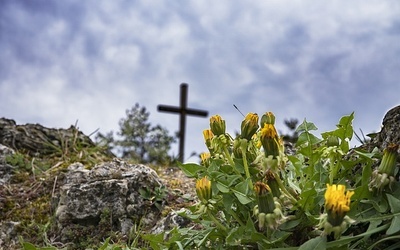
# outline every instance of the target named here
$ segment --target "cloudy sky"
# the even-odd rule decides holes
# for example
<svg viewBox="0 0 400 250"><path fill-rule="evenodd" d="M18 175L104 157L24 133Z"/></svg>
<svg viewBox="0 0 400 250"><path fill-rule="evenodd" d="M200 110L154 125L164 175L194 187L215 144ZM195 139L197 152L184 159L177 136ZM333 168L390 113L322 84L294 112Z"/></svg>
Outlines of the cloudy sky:
<svg viewBox="0 0 400 250"><path fill-rule="evenodd" d="M179 105L179 83L189 83L188 107L210 111L210 115L219 114L226 120L229 133L239 130L242 116L232 105L238 106L243 113L255 112L261 115L268 110L276 113L278 130L285 131L284 119L295 118L314 122L321 132L334 129L341 116L355 112L355 130L362 129L366 133L379 131L383 116L390 108L399 105L400 75L400 2L387 0L323 1L314 0L228 1L155 1L151 0L135 1L120 0L112 1L86 0L51 1L43 0L0 0L0 117L14 119L18 124L39 123L48 127L67 128L78 120L78 127L87 135L99 128L102 133L119 130L118 122L135 103L145 106L150 113L150 123L163 125L172 134L178 130L179 119L178 115L157 112L157 104ZM192 151L205 152L202 130L208 127L208 118L187 117L186 159ZM170 153L177 155L177 143ZM198 161L195 156L187 161Z"/></svg>

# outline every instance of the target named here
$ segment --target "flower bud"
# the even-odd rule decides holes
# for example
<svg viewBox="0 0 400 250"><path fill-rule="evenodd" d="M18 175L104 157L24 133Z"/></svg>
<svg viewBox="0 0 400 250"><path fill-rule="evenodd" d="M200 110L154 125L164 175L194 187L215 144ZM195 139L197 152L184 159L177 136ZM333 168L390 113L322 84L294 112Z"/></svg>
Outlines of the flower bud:
<svg viewBox="0 0 400 250"><path fill-rule="evenodd" d="M266 123L265 123L261 130L260 140L262 145L264 149L265 155L267 158L270 154L271 155L275 158L279 155L279 148L280 148L279 144L279 140L276 129L275 129L274 125Z"/></svg>
<svg viewBox="0 0 400 250"><path fill-rule="evenodd" d="M267 180L267 184L270 188L274 197L278 197L279 198L281 194L281 192L279 188L279 185L274 175L270 169L265 173L265 179Z"/></svg>
<svg viewBox="0 0 400 250"><path fill-rule="evenodd" d="M254 134L255 134L259 127L258 122L259 117L258 116L256 113L248 113L243 121L242 120L241 127L241 138L246 138L244 139L250 140Z"/></svg>
<svg viewBox="0 0 400 250"><path fill-rule="evenodd" d="M206 145L209 151L211 152L213 151L212 144L212 140L214 136L214 135L210 129L206 129L204 130L203 131L203 135L205 142Z"/></svg>
<svg viewBox="0 0 400 250"><path fill-rule="evenodd" d="M339 138L336 136L329 136L327 140L327 146L330 147L335 146L339 146Z"/></svg>
<svg viewBox="0 0 400 250"><path fill-rule="evenodd" d="M221 136L219 135L225 134L226 127L225 122L225 120L222 120L221 116L217 115L215 115L210 118L210 125L211 131L217 136Z"/></svg>
<svg viewBox="0 0 400 250"><path fill-rule="evenodd" d="M204 176L203 178L196 181L196 192L200 200L204 203L208 203L208 200L210 200L212 196L211 186L211 182L212 181L208 180L207 176Z"/></svg>
<svg viewBox="0 0 400 250"><path fill-rule="evenodd" d="M274 198L268 185L262 182L258 182L253 186L256 194L257 204L253 209L253 214L257 217L258 221L258 229L263 232L266 226L272 229L276 229L279 225L281 223L287 218L282 214L281 206L277 199Z"/></svg>
<svg viewBox="0 0 400 250"><path fill-rule="evenodd" d="M399 145L395 144L390 144L384 151L383 157L381 162L378 168L372 173L371 178L371 182L368 184L371 190L375 188L379 192L387 186L390 188L395 181L394 175L397 162L398 152Z"/></svg>
<svg viewBox="0 0 400 250"><path fill-rule="evenodd" d="M394 176L394 175L398 153L397 151L399 147L399 145L395 144L390 144L384 151L383 157L379 167L378 169L379 173L385 173L390 176Z"/></svg>
<svg viewBox="0 0 400 250"><path fill-rule="evenodd" d="M273 212L275 208L275 204L271 191L270 187L266 184L261 182L256 182L254 186L254 190L255 190L258 207L260 213L273 213Z"/></svg>
<svg viewBox="0 0 400 250"><path fill-rule="evenodd" d="M269 124L274 125L275 123L275 117L273 113L271 112L267 112L262 116L260 124L263 128L265 124Z"/></svg>
<svg viewBox="0 0 400 250"><path fill-rule="evenodd" d="M209 165L209 160L211 156L211 154L209 153L204 152L200 154L201 162L202 165L207 166Z"/></svg>

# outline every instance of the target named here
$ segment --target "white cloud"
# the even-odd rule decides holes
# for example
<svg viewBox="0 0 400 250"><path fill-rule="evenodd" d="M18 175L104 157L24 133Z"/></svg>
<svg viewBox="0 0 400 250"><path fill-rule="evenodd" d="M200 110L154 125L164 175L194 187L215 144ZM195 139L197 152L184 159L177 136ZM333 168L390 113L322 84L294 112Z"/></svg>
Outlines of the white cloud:
<svg viewBox="0 0 400 250"><path fill-rule="evenodd" d="M218 113L225 117L233 130L239 128L242 117L231 105L236 104L244 113L274 111L281 126L284 118L307 118L322 128L333 128L340 117L354 110L364 130L375 130L384 114L398 99L393 89L399 85L398 54L400 50L399 13L400 5L391 1L336 1L327 3L318 1L204 1L173 3L158 1L118 2L103 1L75 2L57 2L39 6L35 1L22 3L10 2L0 4L0 22L8 24L0 30L0 48L3 53L0 62L0 115L23 122L42 122L48 126L62 126L73 123L79 118L79 127L89 134L99 126L103 132L118 129L118 120L125 116L125 111L138 102L151 112L151 122L164 125L173 133L178 129L178 115L157 113L157 104L179 105L179 83L189 82L189 107L208 110L211 115ZM188 117L187 152L204 150L201 132L208 124L208 119Z"/></svg>

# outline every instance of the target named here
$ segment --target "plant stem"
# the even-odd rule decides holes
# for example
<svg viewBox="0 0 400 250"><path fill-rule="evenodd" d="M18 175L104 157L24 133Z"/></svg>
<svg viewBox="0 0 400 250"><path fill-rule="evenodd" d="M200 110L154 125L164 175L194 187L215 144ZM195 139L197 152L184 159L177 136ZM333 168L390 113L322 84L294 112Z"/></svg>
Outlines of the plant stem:
<svg viewBox="0 0 400 250"><path fill-rule="evenodd" d="M231 209L229 213L233 216L231 217L235 217L234 218L241 226L245 226L245 225L241 219L235 214L235 211L234 213Z"/></svg>
<svg viewBox="0 0 400 250"><path fill-rule="evenodd" d="M241 146L240 148L242 153L242 157L244 166L245 174L246 174L246 178L249 179L249 186L251 190L253 189L253 185L250 174L247 160L246 155L246 150L245 148Z"/></svg>
<svg viewBox="0 0 400 250"><path fill-rule="evenodd" d="M227 231L227 228L218 221L211 212L211 211L207 209L207 213L208 215L216 225L219 229L225 232Z"/></svg>
<svg viewBox="0 0 400 250"><path fill-rule="evenodd" d="M227 159L230 164L231 164L234 168L235 164L229 152L227 147L224 147L223 151L226 159Z"/></svg>
<svg viewBox="0 0 400 250"><path fill-rule="evenodd" d="M278 184L278 185L282 191L282 192L286 194L291 201L292 202L295 204L297 201L288 191L284 185L283 184L279 176L275 173L273 173L276 180Z"/></svg>

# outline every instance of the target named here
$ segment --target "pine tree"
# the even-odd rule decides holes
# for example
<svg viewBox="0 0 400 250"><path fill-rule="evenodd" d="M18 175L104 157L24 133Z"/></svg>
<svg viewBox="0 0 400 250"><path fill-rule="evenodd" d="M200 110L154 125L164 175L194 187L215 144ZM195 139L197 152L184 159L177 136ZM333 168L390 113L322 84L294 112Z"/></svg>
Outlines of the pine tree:
<svg viewBox="0 0 400 250"><path fill-rule="evenodd" d="M114 138L112 131L104 135L99 133L96 138L97 142L101 140L111 149L117 150L119 156L137 161L141 163L167 163L171 161L171 158L168 154L172 144L176 141L175 137L169 135L168 130L159 125L154 126L148 121L150 114L145 107L141 107L137 102L131 109L126 110L126 118L122 118L119 122L120 129L117 133L117 138Z"/></svg>

